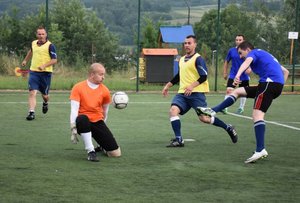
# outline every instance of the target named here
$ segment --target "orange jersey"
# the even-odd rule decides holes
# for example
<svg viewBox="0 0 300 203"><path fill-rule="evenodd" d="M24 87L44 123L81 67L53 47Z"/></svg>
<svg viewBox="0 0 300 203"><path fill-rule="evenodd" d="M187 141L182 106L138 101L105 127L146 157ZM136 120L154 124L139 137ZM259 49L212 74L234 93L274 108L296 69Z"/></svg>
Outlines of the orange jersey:
<svg viewBox="0 0 300 203"><path fill-rule="evenodd" d="M110 92L108 88L103 84L101 84L95 89L90 88L87 83L87 80L86 80L76 84L72 89L70 97L70 100L74 100L79 102L79 110L78 115L82 115L83 114L87 116L91 122L96 122L104 119L103 110L102 106L108 104L110 104L111 100Z"/></svg>

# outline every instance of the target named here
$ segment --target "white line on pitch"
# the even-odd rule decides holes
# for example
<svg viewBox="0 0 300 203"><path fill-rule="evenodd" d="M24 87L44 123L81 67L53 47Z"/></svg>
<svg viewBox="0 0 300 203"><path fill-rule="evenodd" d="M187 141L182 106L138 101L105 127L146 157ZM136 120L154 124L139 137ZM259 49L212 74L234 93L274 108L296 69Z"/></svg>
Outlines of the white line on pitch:
<svg viewBox="0 0 300 203"><path fill-rule="evenodd" d="M274 124L275 125L285 127L291 129L297 130L300 131L300 128L299 128L292 126L280 123L273 121L267 121L265 120L266 123ZM166 104L170 103L169 101L167 102L129 102L129 104ZM252 120L252 117L244 116L245 115L240 115L233 113L228 112L227 114L238 117L247 119ZM5 102L0 102L0 104L26 104L29 102L14 102L9 101ZM52 104L68 104L71 102L49 102ZM40 101L39 103L41 103Z"/></svg>
<svg viewBox="0 0 300 203"><path fill-rule="evenodd" d="M284 124L279 123L274 121L267 121L265 120L266 123L268 123L284 127L296 130L299 130L300 132L300 128L299 128L292 126ZM252 117L251 117L240 115L233 113L228 112L227 114L229 114L233 116L239 117L247 119L252 120Z"/></svg>

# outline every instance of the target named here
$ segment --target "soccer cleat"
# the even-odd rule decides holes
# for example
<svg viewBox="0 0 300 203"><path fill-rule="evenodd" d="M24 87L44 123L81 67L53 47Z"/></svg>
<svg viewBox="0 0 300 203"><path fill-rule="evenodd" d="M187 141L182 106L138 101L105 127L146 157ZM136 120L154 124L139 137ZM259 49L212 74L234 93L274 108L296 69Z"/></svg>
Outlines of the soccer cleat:
<svg viewBox="0 0 300 203"><path fill-rule="evenodd" d="M88 158L86 158L90 161L95 162L99 162L99 159L98 159L95 151L92 151L88 153Z"/></svg>
<svg viewBox="0 0 300 203"><path fill-rule="evenodd" d="M237 112L235 113L239 114L243 114L244 110L243 108L238 108Z"/></svg>
<svg viewBox="0 0 300 203"><path fill-rule="evenodd" d="M198 116L201 115L206 115L212 117L216 115L216 112L210 108L206 107L197 107L196 110L196 112Z"/></svg>
<svg viewBox="0 0 300 203"><path fill-rule="evenodd" d="M43 102L42 111L45 115L48 111L48 103Z"/></svg>
<svg viewBox="0 0 300 203"><path fill-rule="evenodd" d="M172 138L170 144L165 147L184 147L184 143L183 139L180 143L175 137L173 140Z"/></svg>
<svg viewBox="0 0 300 203"><path fill-rule="evenodd" d="M224 114L227 114L228 113L228 109L226 108L220 111Z"/></svg>
<svg viewBox="0 0 300 203"><path fill-rule="evenodd" d="M35 113L33 112L29 112L27 117L25 118L28 120L34 120L35 118Z"/></svg>
<svg viewBox="0 0 300 203"><path fill-rule="evenodd" d="M260 152L254 152L254 154L249 158L244 162L246 163L253 163L260 159L262 159L268 156L268 152L264 149Z"/></svg>
<svg viewBox="0 0 300 203"><path fill-rule="evenodd" d="M238 141L238 137L237 133L235 129L232 125L229 124L226 130L228 133L233 143L236 143Z"/></svg>

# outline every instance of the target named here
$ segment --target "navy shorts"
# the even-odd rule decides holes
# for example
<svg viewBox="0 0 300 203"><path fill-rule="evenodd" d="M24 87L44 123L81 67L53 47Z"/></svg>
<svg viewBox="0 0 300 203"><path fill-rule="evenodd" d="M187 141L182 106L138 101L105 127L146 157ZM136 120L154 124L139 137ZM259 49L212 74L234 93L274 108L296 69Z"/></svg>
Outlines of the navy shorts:
<svg viewBox="0 0 300 203"><path fill-rule="evenodd" d="M279 83L271 82L262 82L255 86L244 87L247 94L247 98L253 98L255 99L253 109L257 109L262 111L262 112L266 113L268 109L271 105L273 100L280 96L284 85Z"/></svg>
<svg viewBox="0 0 300 203"><path fill-rule="evenodd" d="M234 79L229 78L227 82L227 87L231 87L234 88L237 86L233 85ZM245 87L249 86L249 80L243 80L239 85L239 87Z"/></svg>
<svg viewBox="0 0 300 203"><path fill-rule="evenodd" d="M206 98L205 94L204 93L194 92L189 96L185 96L185 95L181 93L176 95L173 99L171 105L173 105L177 106L180 110L180 115L184 115L187 112L192 108L196 110L197 107L207 107Z"/></svg>
<svg viewBox="0 0 300 203"><path fill-rule="evenodd" d="M48 95L50 87L51 82L51 78L52 74L51 72L40 72L30 71L28 83L28 88L31 92L31 90L36 90L40 91L43 95Z"/></svg>

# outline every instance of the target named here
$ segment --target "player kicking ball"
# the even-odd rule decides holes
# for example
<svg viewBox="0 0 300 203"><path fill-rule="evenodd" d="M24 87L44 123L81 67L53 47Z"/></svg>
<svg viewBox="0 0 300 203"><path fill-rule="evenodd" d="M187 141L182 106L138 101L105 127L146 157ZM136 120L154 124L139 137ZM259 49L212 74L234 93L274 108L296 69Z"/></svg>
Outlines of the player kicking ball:
<svg viewBox="0 0 300 203"><path fill-rule="evenodd" d="M245 60L240 67L235 77L234 82L235 85L239 84L241 74L246 71L247 68L251 66L252 71L260 77L258 86L240 87L236 89L220 104L212 108L207 108L197 107L197 113L215 117L215 114L232 105L236 102L239 97L254 98L254 103L252 116L256 140L256 150L252 156L245 160L245 163L253 163L260 159L267 157L268 153L265 148L264 140L265 134L265 128L266 124L264 120L264 116L271 105L273 100L281 95L284 84L288 77L289 71L281 65L279 63L276 58L266 51L259 49L254 49L254 46L250 43L244 40L238 47L238 52L241 58L244 58Z"/></svg>

